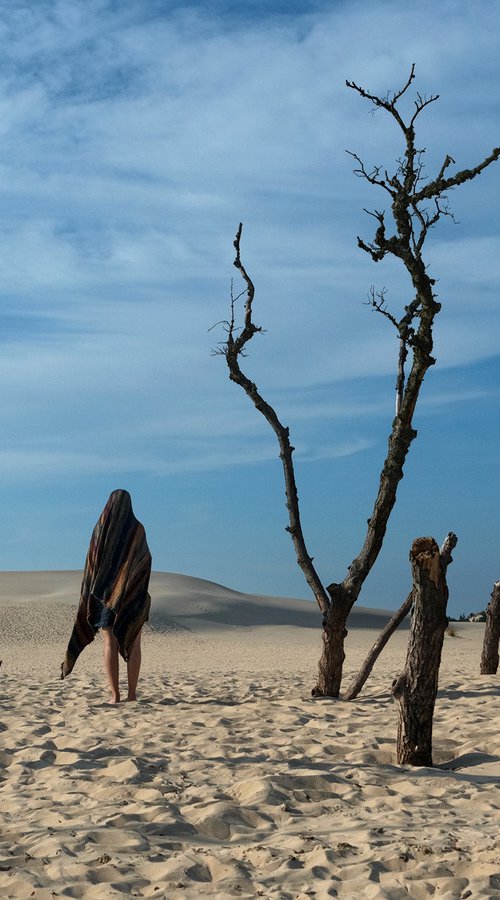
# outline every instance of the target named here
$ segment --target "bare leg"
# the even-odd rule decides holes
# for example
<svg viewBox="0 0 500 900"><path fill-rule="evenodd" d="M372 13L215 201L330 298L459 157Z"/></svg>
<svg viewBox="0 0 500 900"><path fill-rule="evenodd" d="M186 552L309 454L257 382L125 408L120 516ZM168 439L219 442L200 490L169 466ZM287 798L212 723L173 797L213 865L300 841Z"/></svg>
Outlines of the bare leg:
<svg viewBox="0 0 500 900"><path fill-rule="evenodd" d="M102 628L104 643L104 667L107 680L111 693L111 702L116 703L120 702L119 682L119 668L118 645L111 628Z"/></svg>
<svg viewBox="0 0 500 900"><path fill-rule="evenodd" d="M139 632L135 639L130 651L127 663L128 691L127 701L132 701L136 700L136 691L141 664L141 632Z"/></svg>

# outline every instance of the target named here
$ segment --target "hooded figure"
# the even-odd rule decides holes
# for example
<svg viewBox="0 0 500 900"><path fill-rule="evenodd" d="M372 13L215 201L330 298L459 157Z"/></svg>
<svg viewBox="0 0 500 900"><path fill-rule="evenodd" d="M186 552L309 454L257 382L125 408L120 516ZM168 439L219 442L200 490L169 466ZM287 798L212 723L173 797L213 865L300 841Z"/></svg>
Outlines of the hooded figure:
<svg viewBox="0 0 500 900"><path fill-rule="evenodd" d="M77 615L64 660L61 666L61 679L70 674L81 651L93 641L99 627L111 627L121 655L126 662L133 644L143 625L148 620L151 601L148 589L152 561L143 525L135 518L129 493L124 490L115 490L111 494L103 511L93 531L86 560Z"/></svg>

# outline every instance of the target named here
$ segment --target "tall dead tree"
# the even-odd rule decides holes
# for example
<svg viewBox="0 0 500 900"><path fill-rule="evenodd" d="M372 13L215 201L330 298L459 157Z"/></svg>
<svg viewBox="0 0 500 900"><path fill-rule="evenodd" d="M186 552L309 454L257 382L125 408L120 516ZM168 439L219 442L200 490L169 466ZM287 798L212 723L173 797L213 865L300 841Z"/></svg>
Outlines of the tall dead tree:
<svg viewBox="0 0 500 900"><path fill-rule="evenodd" d="M370 302L374 309L386 317L396 331L399 342L396 413L389 437L387 455L381 471L379 486L362 548L349 567L343 580L324 587L307 549L301 525L289 430L240 367L240 360L253 336L263 330L253 322L254 285L241 259L242 224L238 229L234 243L236 254L234 263L245 283L244 319L241 328L236 322L235 305L237 300L232 299L230 321L226 322L227 338L219 352L225 356L231 380L241 386L255 406L272 427L277 437L284 474L289 522L287 529L293 539L297 560L322 612L323 649L318 668L318 680L313 694L338 697L341 685L347 618L381 549L389 517L396 501L397 488L402 477L406 456L416 433L413 427L413 417L425 374L435 361L432 355L434 321L441 308L435 297L433 288L435 283L423 258L424 245L430 230L445 215L449 215L446 192L476 176L500 156L500 147L496 149L477 166L448 175L453 159L447 154L435 178L425 181L422 151L415 145L415 123L422 112L437 100L438 96L424 97L417 93L413 113L406 122L397 107L415 79L414 65L410 74L402 89L385 97L378 97L352 82L346 82L347 86L377 109L384 110L396 124L403 139L404 151L392 176L381 166L367 168L357 154L351 153L356 162L355 174L383 191L390 205L392 224L386 222L386 212L377 210L370 213L377 225L373 241L368 243L358 237L358 246L378 263L388 256L396 257L405 268L414 294L401 316L392 313L386 305L384 292L372 291ZM404 369L409 356L411 363L408 375Z"/></svg>
<svg viewBox="0 0 500 900"><path fill-rule="evenodd" d="M433 538L425 537L414 540L410 554L412 569L414 606L405 667L402 673L394 682L392 692L399 705L399 717L397 741L397 760L399 764L432 766L432 737L433 715L438 686L438 678L444 635L448 622L446 611L448 596L445 570L438 546Z"/></svg>
<svg viewBox="0 0 500 900"><path fill-rule="evenodd" d="M500 582L496 582L493 587L491 598L486 611L486 621L481 660L480 670L481 674L496 674L498 669L499 661L500 623Z"/></svg>

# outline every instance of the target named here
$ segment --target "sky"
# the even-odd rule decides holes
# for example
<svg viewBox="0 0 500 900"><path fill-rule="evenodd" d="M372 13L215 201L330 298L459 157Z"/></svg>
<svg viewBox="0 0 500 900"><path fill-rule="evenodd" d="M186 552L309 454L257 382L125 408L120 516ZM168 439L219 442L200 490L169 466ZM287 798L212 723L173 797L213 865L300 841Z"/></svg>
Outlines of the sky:
<svg viewBox="0 0 500 900"><path fill-rule="evenodd" d="M309 598L289 537L281 468L274 435L239 388L229 381L224 358L214 352L224 338L232 293L243 287L233 266L235 229L243 222L242 257L256 287L254 317L265 333L254 338L243 368L290 428L306 543L324 583L341 580L363 543L393 416L397 340L389 323L365 305L370 288L385 289L388 306L396 312L412 299L411 287L395 260L376 264L357 247L357 236L372 239L373 221L364 210L379 209L387 198L355 174L347 149L389 170L403 151L395 123L345 86L349 79L382 96L402 86L415 62L415 91L441 95L418 119L417 144L426 150L426 170L431 178L449 153L457 163L451 172L478 164L499 142L498 42L500 6L495 0L426 0L410 5L389 1L169 2L165 0L0 0L0 490L2 498L0 570L82 569L92 529L112 489L127 488L147 532L155 569L199 576L245 592ZM428 236L426 258L442 308L435 331L436 364L426 376L415 420L418 436L411 448L383 549L358 601L364 606L398 608L410 588L409 548L415 536L457 533L459 540L448 575L451 615L484 608L500 574L498 484L500 461L500 285L500 162L449 195L455 221L445 217ZM411 113L415 94L409 91L402 112Z"/></svg>

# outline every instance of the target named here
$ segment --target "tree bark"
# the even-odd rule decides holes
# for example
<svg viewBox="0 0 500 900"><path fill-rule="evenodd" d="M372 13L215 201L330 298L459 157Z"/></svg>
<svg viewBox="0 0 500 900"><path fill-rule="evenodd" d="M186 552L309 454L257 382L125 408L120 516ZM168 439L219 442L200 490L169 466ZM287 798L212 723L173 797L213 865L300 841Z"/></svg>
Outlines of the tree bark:
<svg viewBox="0 0 500 900"><path fill-rule="evenodd" d="M339 697L345 655L344 642L348 632L346 626L347 620L352 604L342 585L332 583L327 589L331 599L331 606L327 613L323 615L322 651L318 666L318 677L316 686L312 690L312 696Z"/></svg>
<svg viewBox="0 0 500 900"><path fill-rule="evenodd" d="M413 604L413 589L404 602L387 624L372 647L365 661L343 696L343 700L351 700L357 697L371 673L376 661L392 635L410 611ZM445 574L449 564L453 561L451 553L457 543L457 536L450 532L445 539L441 548L440 554Z"/></svg>
<svg viewBox="0 0 500 900"><path fill-rule="evenodd" d="M490 602L489 602L486 613L486 622L482 653L480 670L481 674L496 674L498 669L499 661L500 621L500 581L494 584Z"/></svg>
<svg viewBox="0 0 500 900"><path fill-rule="evenodd" d="M402 673L393 684L393 695L399 704L399 716L397 740L397 762L401 765L432 766L432 726L443 640L448 621L446 613L448 594L445 571L437 544L433 538L425 537L414 540L410 554L413 582L414 608L405 667Z"/></svg>

